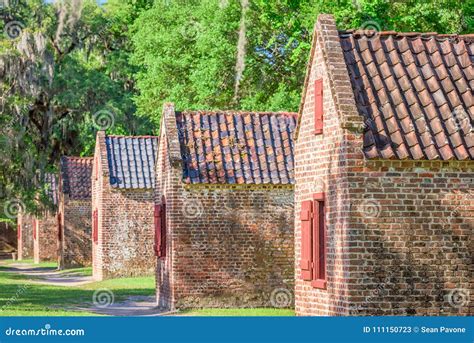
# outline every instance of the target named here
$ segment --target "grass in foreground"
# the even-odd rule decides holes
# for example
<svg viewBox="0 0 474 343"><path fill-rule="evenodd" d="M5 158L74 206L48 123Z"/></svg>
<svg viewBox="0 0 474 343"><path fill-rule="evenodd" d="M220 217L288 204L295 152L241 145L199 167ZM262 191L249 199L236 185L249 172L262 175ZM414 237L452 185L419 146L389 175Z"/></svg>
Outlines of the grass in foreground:
<svg viewBox="0 0 474 343"><path fill-rule="evenodd" d="M294 310L290 309L263 308L258 308L242 309L238 308L230 309L225 309L218 308L214 309L198 309L181 311L179 314L189 316L295 316Z"/></svg>
<svg viewBox="0 0 474 343"><path fill-rule="evenodd" d="M91 305L94 292L100 289L110 290L114 295L115 302L120 302L131 296L153 296L155 292L155 282L153 276L147 277L125 278L107 280L76 287L52 286L32 283L28 277L7 271L8 266L18 261L0 261L0 316L98 316L94 312L80 311L76 307L87 307ZM261 308L243 309L236 308L232 309L218 309L197 309L181 311L177 315L190 316L294 316L294 310L290 309ZM91 275L92 271L90 267L60 271L60 274ZM47 262L34 266L53 268L57 266L53 263ZM21 261L25 263L32 263L32 261Z"/></svg>
<svg viewBox="0 0 474 343"><path fill-rule="evenodd" d="M21 264L34 265L35 267L42 268L56 268L58 263L54 262L41 262L37 264L34 264L34 260L32 259L25 259L20 261L8 259L9 260L1 260L0 262L0 266L5 266L7 267L13 264Z"/></svg>
<svg viewBox="0 0 474 343"><path fill-rule="evenodd" d="M77 268L65 269L57 272L61 275L73 274L76 276L92 276L92 267L79 267L81 268Z"/></svg>
<svg viewBox="0 0 474 343"><path fill-rule="evenodd" d="M94 292L99 289L106 289L112 291L116 303L124 300L130 296L140 295L141 296L152 296L155 292L155 286L154 277L144 277L115 279L92 283L77 287L55 286L37 284L33 283L25 276L5 271L5 268L0 267L0 316L79 316L97 315L93 313L85 311L78 311L76 307L86 307L91 306ZM79 272L84 273L88 273L87 267L84 269L80 268Z"/></svg>

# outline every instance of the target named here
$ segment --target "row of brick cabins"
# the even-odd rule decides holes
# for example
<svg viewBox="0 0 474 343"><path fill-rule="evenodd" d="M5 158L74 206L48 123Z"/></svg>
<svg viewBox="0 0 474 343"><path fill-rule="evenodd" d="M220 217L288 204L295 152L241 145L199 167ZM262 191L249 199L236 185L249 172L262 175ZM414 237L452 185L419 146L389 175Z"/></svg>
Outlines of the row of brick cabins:
<svg viewBox="0 0 474 343"><path fill-rule="evenodd" d="M42 261L58 261L59 269L93 265L93 275L95 279L101 280L105 278L144 275L153 275L155 271L155 261L153 257L154 232L153 201L154 170L157 142L157 137L139 137L105 136L104 132L98 132L97 137L96 153L94 157L61 157L59 187L56 178L51 175L45 183L48 187L53 189L55 211L49 211L39 216L23 213L18 216L18 247L20 260L33 257L36 264Z"/></svg>
<svg viewBox="0 0 474 343"><path fill-rule="evenodd" d="M332 16L321 15L316 24L299 114L220 111L193 111L177 112L171 104L165 104L159 137L132 137L97 135L92 179L93 245L94 275L97 279L148 273L156 267L157 304L163 308L243 306L268 306L275 290L294 290L295 313L303 315L464 315L473 313L470 295L474 295L472 251L474 165L473 108L472 88L474 82L472 37L414 33L338 31Z"/></svg>
<svg viewBox="0 0 474 343"><path fill-rule="evenodd" d="M33 259L35 264L44 261L56 261L60 269L84 266L90 265L91 257L90 221L91 205L91 181L92 158L72 157L61 157L59 178L53 174L46 174L44 182L45 191L49 199L50 205L47 209L35 214L20 212L17 219L18 249L18 260Z"/></svg>

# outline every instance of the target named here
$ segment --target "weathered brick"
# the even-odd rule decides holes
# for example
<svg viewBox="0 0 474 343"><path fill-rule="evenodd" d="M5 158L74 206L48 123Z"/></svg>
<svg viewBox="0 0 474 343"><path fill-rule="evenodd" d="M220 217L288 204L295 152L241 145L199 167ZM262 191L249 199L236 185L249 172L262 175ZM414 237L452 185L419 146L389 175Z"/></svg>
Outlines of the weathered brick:
<svg viewBox="0 0 474 343"><path fill-rule="evenodd" d="M153 275L156 267L153 251L154 234L153 223L153 189L149 188L131 189L112 188L110 181L109 161L105 141L106 137L104 132L100 131L97 135L94 158L94 164L92 176L92 211L98 210L98 242L92 244L93 274L95 279L100 280L108 278L134 276Z"/></svg>
<svg viewBox="0 0 474 343"><path fill-rule="evenodd" d="M18 260L32 259L34 255L33 248L33 216L29 214L20 212L17 218L17 226L21 232L20 236L18 240Z"/></svg>
<svg viewBox="0 0 474 343"><path fill-rule="evenodd" d="M295 151L296 168L295 173L295 306L297 315L473 315L473 306L468 296L474 293L472 253L472 230L474 219L473 161L367 160L362 153L363 137L353 132L351 123L360 124L361 119L347 114L354 112L355 102L352 97L337 97L351 86L348 74L345 81L339 75L336 83L331 76L333 63L338 63L343 50L334 48L329 55L320 47L324 45L314 43L302 102ZM312 288L310 282L302 280L299 265L301 250L301 225L298 219L302 201L310 199L314 192L326 192L327 266L327 289ZM322 135L313 135L313 83L316 78L324 79L324 129ZM315 29L315 41L336 39L337 32L329 33ZM462 297L453 305L453 292L457 292Z"/></svg>
<svg viewBox="0 0 474 343"><path fill-rule="evenodd" d="M205 183L185 184L174 106L167 104L164 111L156 169L157 181L154 200L158 204L165 203L167 229L166 256L158 259L156 276L157 300L159 306L173 309L195 307L241 307L272 306L270 296L275 290L284 289L291 293L288 305L292 305L293 283L293 185Z"/></svg>
<svg viewBox="0 0 474 343"><path fill-rule="evenodd" d="M90 266L92 262L91 218L91 180L93 159L90 157L68 157L64 156L61 160L61 168L59 187L59 200L58 213L61 219L61 226L62 230L61 239L58 243L59 254L58 263L60 268L72 268L86 266Z"/></svg>

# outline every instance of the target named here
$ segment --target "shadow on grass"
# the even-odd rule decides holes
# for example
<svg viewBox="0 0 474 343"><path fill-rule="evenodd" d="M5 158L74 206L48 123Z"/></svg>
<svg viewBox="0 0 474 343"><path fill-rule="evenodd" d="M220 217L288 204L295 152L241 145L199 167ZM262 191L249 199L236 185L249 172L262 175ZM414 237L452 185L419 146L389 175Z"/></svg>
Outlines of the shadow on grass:
<svg viewBox="0 0 474 343"><path fill-rule="evenodd" d="M96 282L81 286L75 287L68 287L54 286L32 283L28 281L36 279L33 277L9 272L4 270L0 274L0 316L11 315L78 315L78 307L85 308L93 308L93 295L96 290L105 289L113 294L115 302L122 301L132 296L150 296L154 294L153 280L147 278L121 279L109 280L101 282ZM95 315L92 313L82 312L82 314L91 315Z"/></svg>
<svg viewBox="0 0 474 343"><path fill-rule="evenodd" d="M39 267L23 268L4 266L0 266L0 271L9 272L15 272L13 271L22 272L41 272L50 271L52 272L58 270L54 267Z"/></svg>

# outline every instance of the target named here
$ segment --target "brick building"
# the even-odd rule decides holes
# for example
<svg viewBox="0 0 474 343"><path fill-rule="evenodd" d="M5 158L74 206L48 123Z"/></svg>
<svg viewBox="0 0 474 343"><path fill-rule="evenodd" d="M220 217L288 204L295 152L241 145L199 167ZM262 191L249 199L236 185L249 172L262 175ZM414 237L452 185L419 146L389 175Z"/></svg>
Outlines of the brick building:
<svg viewBox="0 0 474 343"><path fill-rule="evenodd" d="M97 133L92 180L93 239L93 278L100 280L105 278L148 275L153 275L155 268L155 259L153 255L153 239L154 235L153 222L153 189L155 182L154 166L156 157L157 137L147 136L109 136L102 131Z"/></svg>
<svg viewBox="0 0 474 343"><path fill-rule="evenodd" d="M44 261L56 261L58 256L57 243L57 237L58 233L57 228L57 215L56 211L58 202L58 197L57 176L51 173L47 173L44 180L45 190L50 202L49 206L48 206L39 213L32 217L33 254L34 263L38 263Z"/></svg>
<svg viewBox="0 0 474 343"><path fill-rule="evenodd" d="M17 248L17 231L15 230L15 226L11 224L4 221L4 222L0 223L0 259L10 258L14 257L11 255L14 254L17 256L18 249Z"/></svg>
<svg viewBox="0 0 474 343"><path fill-rule="evenodd" d="M474 113L472 90L474 79L473 63L474 47L472 36L385 32L339 32L331 15L320 15L315 27L310 58L299 115L295 148L295 244L296 270L295 307L298 315L460 315L473 314L470 296L474 295L472 249L472 235L474 224L474 136L472 128Z"/></svg>
<svg viewBox="0 0 474 343"><path fill-rule="evenodd" d="M91 205L91 182L93 157L76 157L62 156L60 163L59 202L57 224L57 242L59 254L58 259L59 269L86 266L90 266L92 262L92 239L91 218L92 214Z"/></svg>
<svg viewBox="0 0 474 343"><path fill-rule="evenodd" d="M17 217L17 238L18 260L33 259L33 223L34 217L26 213L21 211Z"/></svg>
<svg viewBox="0 0 474 343"><path fill-rule="evenodd" d="M296 114L288 113L215 112L203 111L176 112L172 104L166 104L163 111L156 169L157 181L155 191L155 251L158 260L156 277L158 305L163 308L218 307L291 306L294 281L293 179L293 133L296 122ZM274 299L282 296L283 303Z"/></svg>

